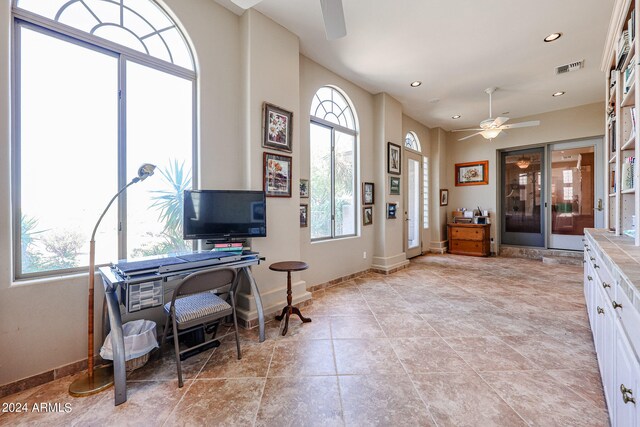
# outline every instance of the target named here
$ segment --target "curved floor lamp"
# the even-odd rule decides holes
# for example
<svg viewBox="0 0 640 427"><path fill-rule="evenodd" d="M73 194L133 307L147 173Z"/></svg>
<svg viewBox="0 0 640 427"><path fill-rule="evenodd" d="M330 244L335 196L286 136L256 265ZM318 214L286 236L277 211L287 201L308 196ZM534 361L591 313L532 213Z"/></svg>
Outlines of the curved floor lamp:
<svg viewBox="0 0 640 427"><path fill-rule="evenodd" d="M100 223L110 207L117 198L122 193L130 186L145 179L153 174L156 166L148 163L142 165L138 170L138 176L134 178L126 185L118 191L105 208L94 227L90 242L89 279L88 312L88 366L87 373L70 384L69 389L70 396L81 397L91 395L97 393L106 389L113 384L113 375L111 366L94 369L94 291L95 269L95 234Z"/></svg>

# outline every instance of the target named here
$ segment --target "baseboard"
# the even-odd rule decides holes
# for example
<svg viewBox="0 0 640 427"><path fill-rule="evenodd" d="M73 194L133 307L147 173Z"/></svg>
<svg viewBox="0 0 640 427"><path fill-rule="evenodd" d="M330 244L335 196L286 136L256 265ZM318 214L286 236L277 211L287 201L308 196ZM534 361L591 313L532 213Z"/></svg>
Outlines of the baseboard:
<svg viewBox="0 0 640 427"><path fill-rule="evenodd" d="M362 276L371 272L371 269L367 269L356 273L334 279L330 281L315 285L312 286L306 289L311 293L318 291L335 286L358 277Z"/></svg>

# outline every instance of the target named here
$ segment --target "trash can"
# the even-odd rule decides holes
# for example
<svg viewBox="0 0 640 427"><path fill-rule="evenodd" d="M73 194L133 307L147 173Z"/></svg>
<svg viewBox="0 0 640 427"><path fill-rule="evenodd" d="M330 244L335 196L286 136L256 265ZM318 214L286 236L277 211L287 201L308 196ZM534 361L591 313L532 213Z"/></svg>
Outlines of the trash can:
<svg viewBox="0 0 640 427"><path fill-rule="evenodd" d="M155 322L148 320L142 319L128 322L123 325L123 331L125 352L126 370L129 372L141 367L148 361L151 350L158 347L155 330L156 326ZM100 354L103 359L113 360L113 353L111 339L111 331L107 336L101 349Z"/></svg>

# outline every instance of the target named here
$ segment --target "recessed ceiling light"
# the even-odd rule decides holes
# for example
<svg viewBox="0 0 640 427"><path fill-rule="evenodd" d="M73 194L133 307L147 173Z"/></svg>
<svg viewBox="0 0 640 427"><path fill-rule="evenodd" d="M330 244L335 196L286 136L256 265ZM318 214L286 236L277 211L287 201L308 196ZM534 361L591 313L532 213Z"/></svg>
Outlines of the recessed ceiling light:
<svg viewBox="0 0 640 427"><path fill-rule="evenodd" d="M558 97L564 95L565 93L564 91L561 91L557 92L551 95L554 97Z"/></svg>
<svg viewBox="0 0 640 427"><path fill-rule="evenodd" d="M562 36L562 33L553 33L544 38L544 42L552 42L557 40L558 39Z"/></svg>
<svg viewBox="0 0 640 427"><path fill-rule="evenodd" d="M411 87L418 87L423 83L420 81L415 81L410 84Z"/></svg>
<svg viewBox="0 0 640 427"><path fill-rule="evenodd" d="M461 118L461 115L455 115L450 118L454 119L458 119Z"/></svg>

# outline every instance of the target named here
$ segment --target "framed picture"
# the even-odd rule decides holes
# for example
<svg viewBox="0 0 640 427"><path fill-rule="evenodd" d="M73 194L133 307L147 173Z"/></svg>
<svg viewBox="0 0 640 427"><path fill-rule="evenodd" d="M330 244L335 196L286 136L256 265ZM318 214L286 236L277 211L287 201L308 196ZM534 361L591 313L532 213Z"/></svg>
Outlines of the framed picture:
<svg viewBox="0 0 640 427"><path fill-rule="evenodd" d="M308 225L308 205L306 204L300 204L300 227L307 227Z"/></svg>
<svg viewBox="0 0 640 427"><path fill-rule="evenodd" d="M447 206L448 204L448 189L440 189L440 206Z"/></svg>
<svg viewBox="0 0 640 427"><path fill-rule="evenodd" d="M299 183L300 191L300 197L303 198L308 198L309 196L309 180L307 179L300 179L300 185Z"/></svg>
<svg viewBox="0 0 640 427"><path fill-rule="evenodd" d="M396 219L397 205L397 203L387 203L387 219Z"/></svg>
<svg viewBox="0 0 640 427"><path fill-rule="evenodd" d="M401 175L401 147L388 141L388 150L387 154L388 166L388 173L396 175Z"/></svg>
<svg viewBox="0 0 640 427"><path fill-rule="evenodd" d="M268 148L289 152L292 152L292 119L293 113L271 104L265 102L263 108L263 124L264 132L262 146Z"/></svg>
<svg viewBox="0 0 640 427"><path fill-rule="evenodd" d="M373 205L374 203L374 183L367 182L363 182L362 187L363 185L363 204L366 205Z"/></svg>
<svg viewBox="0 0 640 427"><path fill-rule="evenodd" d="M389 187L390 195L400 195L400 178L398 177L390 177L390 183Z"/></svg>
<svg viewBox="0 0 640 427"><path fill-rule="evenodd" d="M373 209L372 205L367 207L363 207L363 217L362 222L363 220L363 226L371 225L373 222Z"/></svg>
<svg viewBox="0 0 640 427"><path fill-rule="evenodd" d="M265 152L263 160L263 168L264 172L263 189L267 196L272 197L291 197L291 182L292 160L290 156L279 155L271 153Z"/></svg>
<svg viewBox="0 0 640 427"><path fill-rule="evenodd" d="M489 181L488 176L488 160L480 161L455 164L455 185L458 186L481 185L487 185Z"/></svg>

